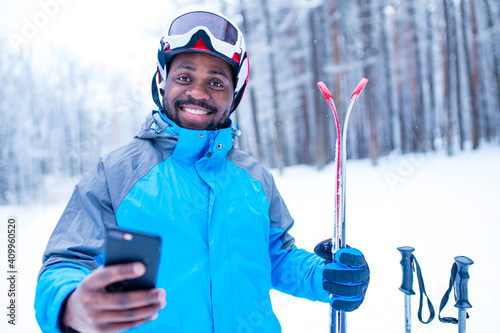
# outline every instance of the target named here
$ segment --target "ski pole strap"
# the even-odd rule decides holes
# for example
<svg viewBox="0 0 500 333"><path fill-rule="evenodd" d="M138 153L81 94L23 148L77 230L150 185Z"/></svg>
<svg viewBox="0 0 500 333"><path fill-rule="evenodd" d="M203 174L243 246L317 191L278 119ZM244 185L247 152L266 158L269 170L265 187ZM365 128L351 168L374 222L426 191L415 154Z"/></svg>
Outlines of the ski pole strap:
<svg viewBox="0 0 500 333"><path fill-rule="evenodd" d="M412 258L415 264L420 295L418 314L418 320L424 324L427 324L431 322L434 318L435 317L435 313L434 308L425 290L424 282L423 279L420 267L414 255L412 255ZM427 300L427 304L429 311L429 316L426 322L422 320L423 298L424 294Z"/></svg>
<svg viewBox="0 0 500 333"><path fill-rule="evenodd" d="M446 305L449 299L450 292L452 291L453 287L456 277L457 267L455 262L452 267L450 280L448 289L445 293L441 301L439 311L438 317L441 322L446 323L458 324L458 319L456 318L450 317L446 317L442 318L440 314Z"/></svg>

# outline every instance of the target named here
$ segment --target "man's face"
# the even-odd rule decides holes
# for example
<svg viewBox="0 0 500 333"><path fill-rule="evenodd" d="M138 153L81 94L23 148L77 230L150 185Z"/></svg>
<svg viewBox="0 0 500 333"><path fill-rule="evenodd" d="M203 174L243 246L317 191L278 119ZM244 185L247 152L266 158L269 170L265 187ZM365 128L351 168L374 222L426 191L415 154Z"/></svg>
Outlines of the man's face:
<svg viewBox="0 0 500 333"><path fill-rule="evenodd" d="M233 104L233 94L232 69L227 62L215 56L203 53L185 52L175 56L170 66L166 83L163 102L168 117L181 127L189 129L202 130L211 130L219 128L227 121Z"/></svg>

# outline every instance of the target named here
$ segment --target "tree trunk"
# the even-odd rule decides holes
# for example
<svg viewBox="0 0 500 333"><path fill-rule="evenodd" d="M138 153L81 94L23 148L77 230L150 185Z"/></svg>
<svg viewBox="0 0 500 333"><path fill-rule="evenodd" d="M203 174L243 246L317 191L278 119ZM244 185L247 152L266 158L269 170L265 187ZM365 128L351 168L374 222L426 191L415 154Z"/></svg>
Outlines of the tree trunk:
<svg viewBox="0 0 500 333"><path fill-rule="evenodd" d="M284 144L285 123L282 119L279 102L279 94L277 80L277 75L274 49L273 32L274 32L267 0L261 0L262 7L266 30L266 37L269 50L268 61L269 59L272 100L272 105L274 116L275 139L276 147L276 161L278 169L282 171L285 166L289 164L286 155L286 150Z"/></svg>
<svg viewBox="0 0 500 333"><path fill-rule="evenodd" d="M316 163L318 168L322 168L326 163L327 159L327 149L326 126L327 113L324 106L325 102L321 100L322 98L320 93L313 94L316 119L315 126L316 124ZM317 38L317 30L315 24L315 10L311 9L309 13L309 25L311 33L311 49L312 61L311 65L312 69L312 74L313 86L320 81L320 71L319 67L320 61L318 57Z"/></svg>
<svg viewBox="0 0 500 333"><path fill-rule="evenodd" d="M408 1L408 9L409 24L411 36L411 52L414 56L414 63L410 67L415 69L415 74L412 80L413 81L412 85L414 90L414 97L415 101L414 108L415 126L414 145L414 150L422 152L426 152L425 133L425 121L426 123L423 96L423 80L421 60L421 54L419 46L418 29L417 30L415 3L414 1Z"/></svg>
<svg viewBox="0 0 500 333"><path fill-rule="evenodd" d="M381 55L383 63L383 69L385 78L387 101L387 105L389 116L387 120L389 127L386 133L389 133L388 140L389 140L388 147L388 151L400 151L401 149L399 142L396 138L399 134L397 130L397 125L398 121L393 121L397 119L397 112L395 108L397 95L395 93L395 88L393 82L394 81L393 74L394 65L392 61L392 57L389 46L388 29L388 23L389 17L385 13L385 8L380 5L380 14L382 18L383 25L381 29Z"/></svg>
<svg viewBox="0 0 500 333"><path fill-rule="evenodd" d="M250 105L252 120L252 122L254 129L256 144L256 156L257 160L261 161L262 157L262 149L260 128L258 118L258 107L254 89L252 85L253 84L249 84L247 88L248 92L250 95ZM240 0L240 4L242 20L242 31L245 37L248 31L247 16L245 2L244 0Z"/></svg>
<svg viewBox="0 0 500 333"><path fill-rule="evenodd" d="M493 72L495 80L496 94L497 106L496 104L498 114L492 118L497 120L497 124L490 124L492 132L492 136L498 136L499 132L498 128L500 127L500 53L500 49L498 46L498 37L496 40L493 36L498 33L495 32L496 29L492 14L492 8L489 0L483 0L486 8L488 31L490 35L491 43L490 42L493 61Z"/></svg>
<svg viewBox="0 0 500 333"><path fill-rule="evenodd" d="M462 33L464 40L464 51L466 59L465 61L467 68L466 72L468 80L469 95L471 102L470 108L471 122L472 149L477 149L479 145L479 136L480 128L479 130L478 87L478 74L477 51L477 40L476 42L477 35L475 15L473 0L469 2L470 8L471 41L469 41L469 37L466 26L468 21L466 18L467 9L465 0L462 0L461 7L463 17L462 24Z"/></svg>
<svg viewBox="0 0 500 333"><path fill-rule="evenodd" d="M458 27L458 20L461 15L457 15L457 11L452 0L450 3L451 18L453 35L452 45L454 46L454 51L455 57L454 61L455 69L456 95L456 108L458 124L459 136L459 140L460 150L464 151L464 143L466 139L465 135L464 120L463 114L464 112L464 106L462 94L462 85L460 67L460 55L458 41L459 40L458 35L459 30Z"/></svg>
<svg viewBox="0 0 500 333"><path fill-rule="evenodd" d="M435 67L433 47L434 43L434 32L435 26L432 19L432 15L433 11L428 7L432 4L427 4L426 15L427 43L428 43L427 54L428 77L427 78L429 86L430 104L430 112L427 112L430 116L428 120L428 128L429 142L431 150L435 151L435 139L434 134L435 126L436 102L436 90L434 82ZM429 0L432 2L433 0Z"/></svg>
<svg viewBox="0 0 500 333"><path fill-rule="evenodd" d="M453 133L452 104L452 99L450 86L451 76L450 68L451 58L451 35L449 6L448 3L454 0L443 0L443 6L445 23L446 33L446 43L445 60L443 65L444 69L445 76L444 85L444 90L446 102L446 136L447 152L449 156L453 155Z"/></svg>
<svg viewBox="0 0 500 333"><path fill-rule="evenodd" d="M376 99L374 95L374 89L368 87L365 97L367 102L369 116L370 132L370 141L369 145L370 149L370 158L373 165L376 165L379 153L379 147L377 131L376 104ZM370 0L360 0L359 4L361 9L362 32L364 39L364 59L370 59L375 56L372 43L372 33ZM370 80L370 78L375 79L376 75L374 65L370 60L364 68L364 76Z"/></svg>

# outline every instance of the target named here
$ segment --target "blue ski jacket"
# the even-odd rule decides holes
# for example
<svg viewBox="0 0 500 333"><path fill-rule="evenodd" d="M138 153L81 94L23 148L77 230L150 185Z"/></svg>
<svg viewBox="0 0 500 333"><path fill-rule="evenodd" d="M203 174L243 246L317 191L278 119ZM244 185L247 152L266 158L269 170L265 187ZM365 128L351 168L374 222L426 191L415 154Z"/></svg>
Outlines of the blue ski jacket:
<svg viewBox="0 0 500 333"><path fill-rule="evenodd" d="M179 127L157 111L153 111L148 117L141 130L129 144L103 156L76 186L70 200L47 245L36 291L35 306L37 320L43 332L58 332L58 318L62 303L86 275L103 263L106 228L114 226L160 235L162 242L157 286L167 291L167 306L159 312L158 319L131 330L137 332L281 332L280 325L272 309L269 291L274 288L282 292L316 301L328 302L329 295L322 287L322 275L324 260L312 253L297 248L289 232L293 221L270 173L251 157L233 146L234 132L231 127L215 131L190 130Z"/></svg>

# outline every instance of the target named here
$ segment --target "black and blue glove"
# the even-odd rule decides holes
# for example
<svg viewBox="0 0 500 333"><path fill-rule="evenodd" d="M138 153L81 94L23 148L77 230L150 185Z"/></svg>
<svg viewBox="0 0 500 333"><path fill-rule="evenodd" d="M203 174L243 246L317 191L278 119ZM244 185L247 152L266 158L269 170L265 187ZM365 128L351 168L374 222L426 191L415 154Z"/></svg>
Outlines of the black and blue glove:
<svg viewBox="0 0 500 333"><path fill-rule="evenodd" d="M330 301L333 310L350 312L357 309L362 303L369 283L370 273L368 265L364 258L363 254L357 249L348 247L339 249L335 254L334 260L332 260L331 248L332 248L331 238L320 243L315 247L314 252L321 257L325 259L327 263L324 268L323 275L323 288L331 294Z"/></svg>

